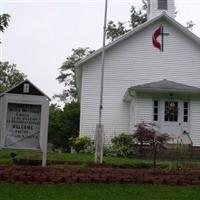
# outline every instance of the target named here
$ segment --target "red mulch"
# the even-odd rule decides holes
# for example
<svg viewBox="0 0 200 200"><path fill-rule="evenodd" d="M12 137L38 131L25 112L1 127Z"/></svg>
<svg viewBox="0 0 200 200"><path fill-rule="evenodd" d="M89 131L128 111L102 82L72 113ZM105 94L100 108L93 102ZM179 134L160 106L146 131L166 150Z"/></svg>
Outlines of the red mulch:
<svg viewBox="0 0 200 200"><path fill-rule="evenodd" d="M133 169L129 168L123 169L119 167L114 166L102 165L98 165L92 164L85 169L77 169L65 166L61 168L51 166L43 168L39 166L28 166L22 165L4 166L0 166L0 181L12 182L33 183L39 184L50 183L130 183L153 184L157 184L180 185L196 185L200 186L200 170L188 170L166 171L155 170L139 169ZM81 164L81 162L76 162L77 164ZM63 161L58 162L61 164ZM53 161L50 163L54 163Z"/></svg>

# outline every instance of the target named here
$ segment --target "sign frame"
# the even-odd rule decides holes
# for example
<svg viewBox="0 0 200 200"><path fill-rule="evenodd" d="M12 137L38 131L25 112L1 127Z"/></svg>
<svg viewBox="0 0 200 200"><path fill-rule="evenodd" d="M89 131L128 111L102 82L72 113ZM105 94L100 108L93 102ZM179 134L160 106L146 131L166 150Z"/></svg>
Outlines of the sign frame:
<svg viewBox="0 0 200 200"><path fill-rule="evenodd" d="M30 95L19 94L9 93L5 93L0 99L0 105L1 109L0 116L0 149L4 148L5 149L16 149L23 150L21 149L34 150L41 150L43 153L42 166L46 166L47 152L48 131L49 110L49 100L46 96ZM15 148L5 146L6 130L8 106L9 103L20 104L33 105L37 105L41 106L41 111L40 132L39 139L40 147L42 149L34 148L27 148L13 147Z"/></svg>

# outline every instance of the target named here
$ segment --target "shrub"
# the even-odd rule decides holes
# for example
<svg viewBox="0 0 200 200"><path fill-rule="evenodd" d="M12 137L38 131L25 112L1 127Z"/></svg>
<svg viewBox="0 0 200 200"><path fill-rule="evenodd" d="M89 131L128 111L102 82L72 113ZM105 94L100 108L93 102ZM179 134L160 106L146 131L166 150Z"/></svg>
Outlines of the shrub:
<svg viewBox="0 0 200 200"><path fill-rule="evenodd" d="M111 139L112 144L116 146L125 146L129 147L133 145L133 136L129 135L125 133L121 133L120 135L116 136L115 137Z"/></svg>
<svg viewBox="0 0 200 200"><path fill-rule="evenodd" d="M169 139L170 141L170 136L167 134L162 134L158 131L155 129L158 128L155 123L147 123L143 122L136 125L137 129L134 134L133 137L138 141L141 148L143 148L143 144L147 144L150 145L151 149L150 149L153 153L153 160L154 168L156 167L157 155L158 154L160 149L165 149L164 145L166 144Z"/></svg>
<svg viewBox="0 0 200 200"><path fill-rule="evenodd" d="M128 157L132 155L133 153L133 145L134 143L133 138L132 136L125 133L123 133L117 136L112 139L111 138L112 145L110 146L104 146L104 155L106 156L123 157Z"/></svg>
<svg viewBox="0 0 200 200"><path fill-rule="evenodd" d="M77 152L84 152L84 151L92 146L92 142L90 137L84 136L80 137L73 138L75 137L73 137L69 138L69 143L72 148Z"/></svg>
<svg viewBox="0 0 200 200"><path fill-rule="evenodd" d="M105 156L111 156L111 157L115 155L113 155L112 146L110 145L104 145L103 150L104 157Z"/></svg>

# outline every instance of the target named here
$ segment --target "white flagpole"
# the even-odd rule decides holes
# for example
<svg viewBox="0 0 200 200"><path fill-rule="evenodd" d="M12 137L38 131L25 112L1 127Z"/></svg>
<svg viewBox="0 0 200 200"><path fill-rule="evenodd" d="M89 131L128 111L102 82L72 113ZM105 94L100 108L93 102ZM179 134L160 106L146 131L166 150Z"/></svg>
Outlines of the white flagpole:
<svg viewBox="0 0 200 200"><path fill-rule="evenodd" d="M108 0L105 0L105 12L104 19L103 34L103 38L102 53L102 57L101 74L100 91L100 97L99 114L99 121L96 128L96 143L95 158L95 162L98 163L102 163L103 161L103 142L104 144L103 137L103 129L102 118L103 100L103 95L104 77L104 73L105 55L105 50L106 34L107 16L107 14Z"/></svg>

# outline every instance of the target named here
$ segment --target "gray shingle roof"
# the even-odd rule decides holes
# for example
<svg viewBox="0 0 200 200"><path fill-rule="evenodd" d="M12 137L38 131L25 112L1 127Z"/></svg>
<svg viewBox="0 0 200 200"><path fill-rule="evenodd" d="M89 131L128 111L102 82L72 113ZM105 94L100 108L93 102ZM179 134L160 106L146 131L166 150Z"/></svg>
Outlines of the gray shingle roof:
<svg viewBox="0 0 200 200"><path fill-rule="evenodd" d="M183 84L167 80L168 79L163 79L163 80L155 82L148 83L141 85L137 85L130 88L128 89L135 90L165 90L170 91L168 90L177 91L187 91L196 92L200 92L200 88Z"/></svg>
<svg viewBox="0 0 200 200"><path fill-rule="evenodd" d="M168 79L163 79L163 80L155 82L148 83L131 87L127 89L123 99L128 102L135 96L135 92L149 92L164 93L168 92L170 93L172 92L186 94L191 94L200 95L200 88L179 83L172 81L166 80Z"/></svg>

